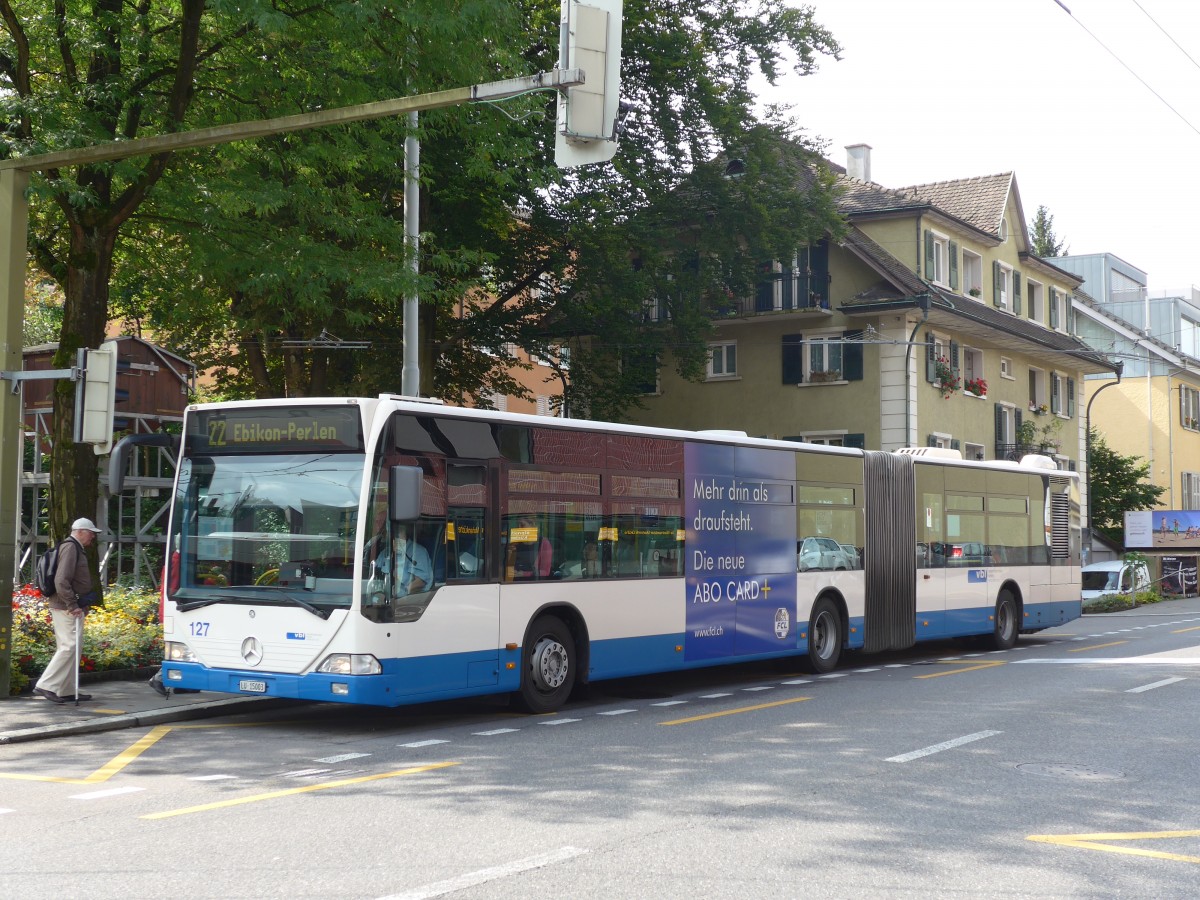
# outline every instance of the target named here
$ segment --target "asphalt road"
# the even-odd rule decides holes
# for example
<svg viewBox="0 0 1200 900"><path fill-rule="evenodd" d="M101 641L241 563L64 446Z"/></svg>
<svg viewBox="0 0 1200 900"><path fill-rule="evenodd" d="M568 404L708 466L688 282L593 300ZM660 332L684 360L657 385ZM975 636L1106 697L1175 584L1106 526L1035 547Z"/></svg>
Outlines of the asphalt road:
<svg viewBox="0 0 1200 900"><path fill-rule="evenodd" d="M1113 616L1090 617L1021 641L1016 650L996 653L948 644L850 661L833 674L817 678L781 662L599 684L554 716L518 716L496 701L459 702L396 710L311 705L0 747L0 895L25 898L168 896L197 897L805 897L1196 897L1200 880L1200 785L1194 737L1200 724L1200 602L1184 601Z"/></svg>

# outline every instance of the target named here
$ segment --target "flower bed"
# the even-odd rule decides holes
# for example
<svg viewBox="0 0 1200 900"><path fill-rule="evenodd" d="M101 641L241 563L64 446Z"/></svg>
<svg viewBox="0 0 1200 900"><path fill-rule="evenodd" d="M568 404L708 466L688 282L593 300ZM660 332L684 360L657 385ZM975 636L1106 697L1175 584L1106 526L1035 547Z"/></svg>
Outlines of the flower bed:
<svg viewBox="0 0 1200 900"><path fill-rule="evenodd" d="M112 586L105 591L104 606L89 613L85 621L81 654L81 674L156 666L162 661L162 630L158 618L158 595L156 591ZM45 668L54 652L54 635L49 607L44 597L31 584L16 589L13 594L13 637L10 693L16 694L30 686Z"/></svg>

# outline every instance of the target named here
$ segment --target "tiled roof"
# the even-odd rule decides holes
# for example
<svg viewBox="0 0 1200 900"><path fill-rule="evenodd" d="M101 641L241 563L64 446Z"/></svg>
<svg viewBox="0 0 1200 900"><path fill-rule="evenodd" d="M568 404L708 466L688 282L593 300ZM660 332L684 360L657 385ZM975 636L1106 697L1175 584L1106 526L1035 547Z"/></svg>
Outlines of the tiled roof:
<svg viewBox="0 0 1200 900"><path fill-rule="evenodd" d="M899 191L920 199L988 234L999 237L999 228L1014 181L1013 172L953 180L903 187Z"/></svg>
<svg viewBox="0 0 1200 900"><path fill-rule="evenodd" d="M903 210L920 210L929 208L930 202L905 191L887 188L872 182L866 182L847 176L839 176L837 182L839 195L837 204L840 211L847 216Z"/></svg>

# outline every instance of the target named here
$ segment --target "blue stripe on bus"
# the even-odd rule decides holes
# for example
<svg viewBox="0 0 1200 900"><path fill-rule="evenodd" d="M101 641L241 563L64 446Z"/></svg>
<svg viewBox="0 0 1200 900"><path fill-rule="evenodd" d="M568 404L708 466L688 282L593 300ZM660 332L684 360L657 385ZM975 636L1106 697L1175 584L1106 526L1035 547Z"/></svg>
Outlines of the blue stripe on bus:
<svg viewBox="0 0 1200 900"><path fill-rule="evenodd" d="M355 676L314 673L295 675L257 672L252 670L208 669L197 663L165 662L163 669L165 683L169 686L233 694L391 706L510 692L519 690L521 650L482 651L415 658L381 660L382 675ZM795 646L781 647L778 653L763 653L688 661L681 652L687 635L680 633L593 641L590 647L589 679L597 681L607 679L806 654L807 639L797 637ZM991 633L993 608L951 610L917 616L917 640ZM1037 630L1068 622L1080 616L1081 601L1025 605L1022 630ZM863 618L850 619L849 649L862 648L866 636ZM267 689L262 692L242 689L241 682L262 682ZM333 684L346 685L346 694L333 694ZM424 689L411 689L418 677L423 681ZM798 633L808 634L808 623L803 623Z"/></svg>

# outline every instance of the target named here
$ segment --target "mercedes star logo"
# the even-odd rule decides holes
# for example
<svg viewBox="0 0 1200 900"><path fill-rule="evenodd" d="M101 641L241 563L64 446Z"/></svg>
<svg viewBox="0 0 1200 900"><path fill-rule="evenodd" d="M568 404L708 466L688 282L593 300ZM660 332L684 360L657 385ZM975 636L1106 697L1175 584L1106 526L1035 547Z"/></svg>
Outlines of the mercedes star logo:
<svg viewBox="0 0 1200 900"><path fill-rule="evenodd" d="M251 666L256 666L263 660L263 650L261 642L255 637L248 637L241 643L241 654L244 660Z"/></svg>

